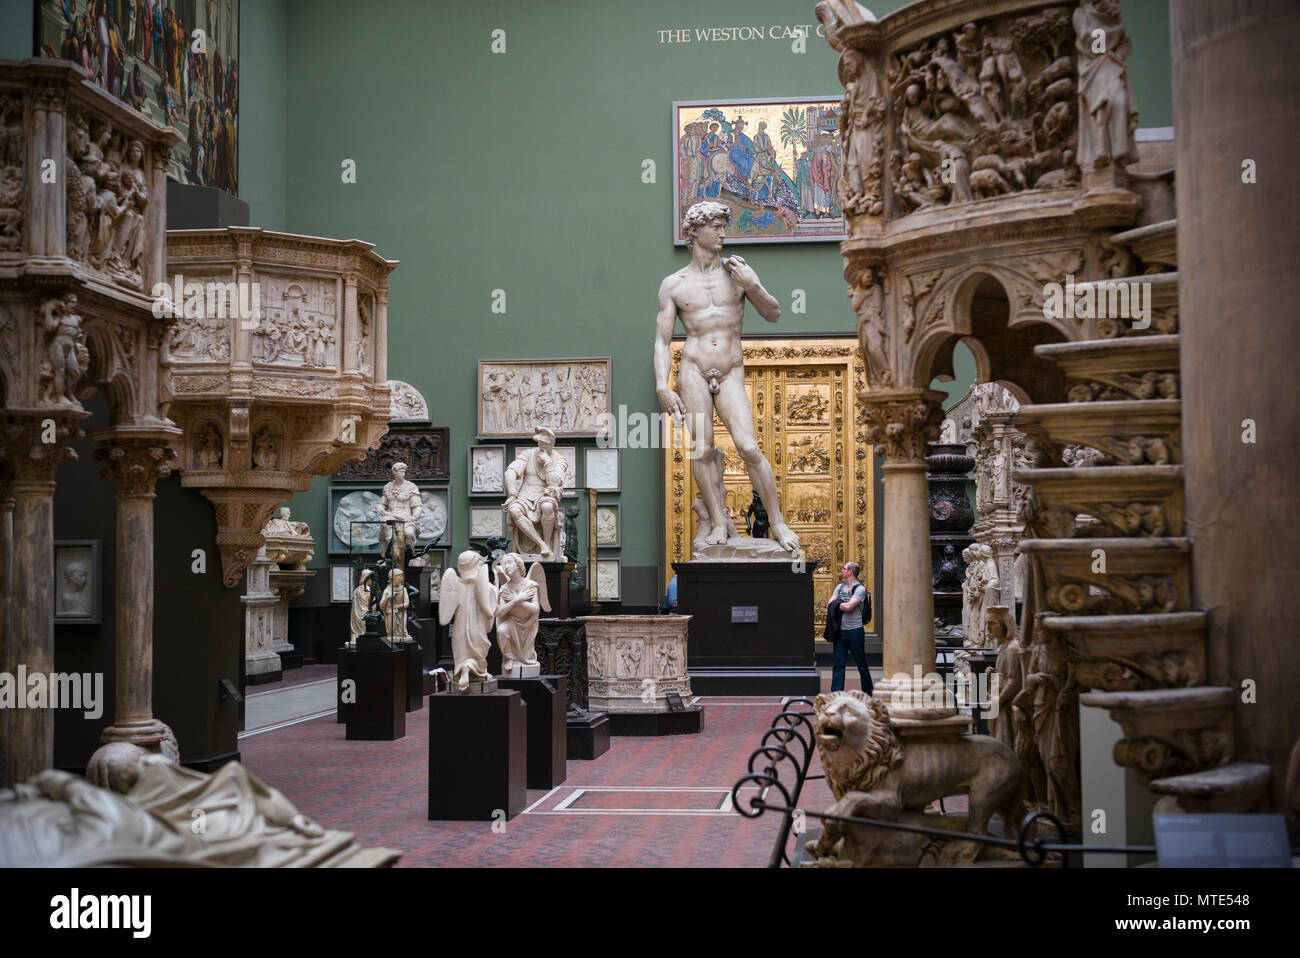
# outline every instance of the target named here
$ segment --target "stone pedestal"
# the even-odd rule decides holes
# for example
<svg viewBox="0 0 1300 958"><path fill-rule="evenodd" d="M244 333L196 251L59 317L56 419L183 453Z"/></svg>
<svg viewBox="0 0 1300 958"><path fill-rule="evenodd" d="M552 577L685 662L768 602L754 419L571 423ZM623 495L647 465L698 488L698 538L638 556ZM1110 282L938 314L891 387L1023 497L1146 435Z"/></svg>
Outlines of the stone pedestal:
<svg viewBox="0 0 1300 958"><path fill-rule="evenodd" d="M962 618L962 585L965 575L965 564L961 557L963 552L972 541L969 531L975 519L967 492L967 474L974 464L963 443L932 443L927 461L927 489L930 518L930 535L932 587L936 628L960 625Z"/></svg>
<svg viewBox="0 0 1300 958"><path fill-rule="evenodd" d="M691 616L589 616L583 618L588 648L589 701L593 709L609 713L612 734L647 735L699 732L702 720L702 709L693 705L692 680L687 671L687 634ZM667 695L679 695L683 709L672 709Z"/></svg>
<svg viewBox="0 0 1300 958"><path fill-rule="evenodd" d="M552 615L557 618L567 618L569 614L569 576L575 567L574 563L563 561L542 561L541 564L545 573L548 593Z"/></svg>
<svg viewBox="0 0 1300 958"><path fill-rule="evenodd" d="M581 618L545 618L540 620L535 647L542 674L564 674L567 679L567 748L569 758L590 760L598 757L609 749L610 730L608 718L604 713L591 711L589 707L587 642L585 629Z"/></svg>
<svg viewBox="0 0 1300 958"><path fill-rule="evenodd" d="M527 750L526 707L519 691L500 690L480 695L437 693L429 696L429 782L428 815L429 820L498 821L519 815L527 805Z"/></svg>
<svg viewBox="0 0 1300 958"><path fill-rule="evenodd" d="M518 691L523 698L526 708L527 744L527 787L531 789L550 789L564 782L567 776L567 743L566 726L567 680L566 676L549 675L530 678L499 678L500 689Z"/></svg>
<svg viewBox="0 0 1300 958"><path fill-rule="evenodd" d="M397 648L392 650L369 651L351 650L340 654L340 660L347 656L347 679L354 682L355 700L347 706L345 737L349 740L396 740L405 736L407 649Z"/></svg>
<svg viewBox="0 0 1300 958"><path fill-rule="evenodd" d="M275 646L274 627L276 610L281 600L269 585L269 574L273 564L262 549L246 570L247 592L240 598L245 608L245 664L246 686L252 686L280 681L282 677L282 667L279 653Z"/></svg>
<svg viewBox="0 0 1300 958"><path fill-rule="evenodd" d="M756 562L739 560L672 563L678 578L678 612L690 619L690 680L696 693L730 695L816 695L821 686L815 666L813 615L813 562L771 561Z"/></svg>

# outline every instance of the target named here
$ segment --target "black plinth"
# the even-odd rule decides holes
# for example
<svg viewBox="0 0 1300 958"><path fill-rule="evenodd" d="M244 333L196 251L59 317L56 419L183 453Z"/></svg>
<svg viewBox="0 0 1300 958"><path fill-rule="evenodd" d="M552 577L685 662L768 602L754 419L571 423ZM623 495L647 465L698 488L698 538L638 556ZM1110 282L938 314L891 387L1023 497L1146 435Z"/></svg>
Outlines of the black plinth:
<svg viewBox="0 0 1300 958"><path fill-rule="evenodd" d="M566 733L568 757L572 759L589 760L595 759L609 750L611 730L607 713L581 711L571 711L566 718Z"/></svg>
<svg viewBox="0 0 1300 958"><path fill-rule="evenodd" d="M295 650L294 651L282 652L279 653L281 663L282 671L289 671L303 667L304 662L304 654Z"/></svg>
<svg viewBox="0 0 1300 958"><path fill-rule="evenodd" d="M527 787L531 789L552 789L566 780L567 744L566 720L567 704L567 676L545 675L531 678L499 678L499 688L519 691L527 707Z"/></svg>
<svg viewBox="0 0 1300 958"><path fill-rule="evenodd" d="M355 682L355 700L347 705L346 736L347 740L395 740L405 736L406 688L406 650L400 648L395 650L371 651L349 650L346 654L349 659L348 677Z"/></svg>
<svg viewBox="0 0 1300 958"><path fill-rule="evenodd" d="M676 711L608 712L611 734L615 736L655 736L699 733L702 729L703 707L695 706ZM693 688L696 681L692 678Z"/></svg>
<svg viewBox="0 0 1300 958"><path fill-rule="evenodd" d="M245 683L247 687L278 682L282 680L283 676L282 670L278 670L273 672L266 672L253 674L245 676Z"/></svg>
<svg viewBox="0 0 1300 958"><path fill-rule="evenodd" d="M527 756L526 705L519 691L503 690L480 694L437 693L429 696L429 784L428 819L437 820L496 821L504 811L506 819L515 817L527 806Z"/></svg>
<svg viewBox="0 0 1300 958"><path fill-rule="evenodd" d="M569 614L569 576L575 565L566 561L541 561L541 565L545 574L551 610L549 616L557 618L566 618Z"/></svg>
<svg viewBox="0 0 1300 958"><path fill-rule="evenodd" d="M806 562L802 571L796 572L791 561L692 561L672 563L678 579L678 613L692 615L688 640L688 669L694 693L704 695L806 695L820 692L820 680L815 666L812 575L816 563ZM614 734L620 734L616 718Z"/></svg>
<svg viewBox="0 0 1300 958"><path fill-rule="evenodd" d="M406 649L405 692L405 711L409 712L421 709L424 703L424 669L423 650L418 642L398 643L398 648Z"/></svg>
<svg viewBox="0 0 1300 958"><path fill-rule="evenodd" d="M167 225L174 229L195 229L224 228L230 226L248 226L250 221L250 205L220 188L167 181Z"/></svg>

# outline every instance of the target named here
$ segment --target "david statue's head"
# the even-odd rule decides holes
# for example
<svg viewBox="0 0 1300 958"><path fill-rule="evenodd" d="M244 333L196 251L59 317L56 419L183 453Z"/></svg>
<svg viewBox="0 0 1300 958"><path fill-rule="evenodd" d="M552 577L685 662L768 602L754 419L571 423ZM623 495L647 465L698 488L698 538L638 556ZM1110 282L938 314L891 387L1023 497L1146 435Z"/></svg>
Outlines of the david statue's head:
<svg viewBox="0 0 1300 958"><path fill-rule="evenodd" d="M732 214L730 209L723 204L711 201L705 201L693 205L688 209L683 219L682 234L687 247L693 249L698 239L702 241L702 247L715 253L721 249Z"/></svg>

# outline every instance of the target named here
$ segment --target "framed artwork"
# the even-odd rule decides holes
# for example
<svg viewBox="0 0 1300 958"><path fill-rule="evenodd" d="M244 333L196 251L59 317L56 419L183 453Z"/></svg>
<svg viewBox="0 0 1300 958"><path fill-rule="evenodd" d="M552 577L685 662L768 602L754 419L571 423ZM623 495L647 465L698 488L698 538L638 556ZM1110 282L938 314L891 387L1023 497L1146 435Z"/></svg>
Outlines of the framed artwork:
<svg viewBox="0 0 1300 958"><path fill-rule="evenodd" d="M564 497L569 498L577 495L576 465L577 461L577 448L572 446L558 446L554 447L556 453L566 460L568 473L566 481L562 488ZM522 453L536 446L517 446L514 450L514 458L517 459Z"/></svg>
<svg viewBox="0 0 1300 958"><path fill-rule="evenodd" d="M426 593L429 603L435 603L439 601L439 593L442 576L446 567L447 555L447 550L431 550L425 554L425 564L421 571L421 576L427 578Z"/></svg>
<svg viewBox="0 0 1300 958"><path fill-rule="evenodd" d="M380 527L382 523L374 513L374 506L379 501L383 486L347 487L331 486L329 493L330 534L328 552L333 553L378 553L380 548ZM451 536L450 487L421 487L422 506L416 545L449 545Z"/></svg>
<svg viewBox="0 0 1300 958"><path fill-rule="evenodd" d="M505 514L500 505L484 506L470 505L470 524L469 539L486 539L492 537L506 535L505 526Z"/></svg>
<svg viewBox="0 0 1300 958"><path fill-rule="evenodd" d="M839 130L841 96L825 97L691 101L673 101L671 122L675 180L673 217L675 246L685 246L681 219L692 204L708 200L726 205L733 212L726 240L727 245L772 242L837 242L847 238L846 222L837 197L843 154Z"/></svg>
<svg viewBox="0 0 1300 958"><path fill-rule="evenodd" d="M596 578L595 601L621 601L621 560L616 558L597 558L596 563Z"/></svg>
<svg viewBox="0 0 1300 958"><path fill-rule="evenodd" d="M611 358L590 358L586 359L478 361L478 433L479 438L502 437L530 437L538 426L548 426L560 438L593 437L607 430L612 407Z"/></svg>
<svg viewBox="0 0 1300 958"><path fill-rule="evenodd" d="M54 553L54 578L55 610L54 619L57 624L100 624L102 614L101 595L102 569L100 558L101 540L57 540L53 543Z"/></svg>
<svg viewBox="0 0 1300 958"><path fill-rule="evenodd" d="M595 526L597 547L616 547L621 545L620 532L620 508L618 504L598 504L595 509Z"/></svg>
<svg viewBox="0 0 1300 958"><path fill-rule="evenodd" d="M620 487L620 450L616 448L602 448L594 447L585 449L585 464L586 486L597 491L618 491Z"/></svg>
<svg viewBox="0 0 1300 958"><path fill-rule="evenodd" d="M331 592L330 599L331 603L342 603L351 601L353 591L355 587L354 580L355 573L351 563L330 563L330 586Z"/></svg>
<svg viewBox="0 0 1300 958"><path fill-rule="evenodd" d="M97 2L93 0L36 0L36 55L75 61L88 71L96 85L158 124L172 127L183 138L172 149L167 176L182 183L219 187L236 196L238 191L239 0L196 2L192 0L159 0L150 6ZM157 19L150 25L148 10L155 9Z"/></svg>
<svg viewBox="0 0 1300 958"><path fill-rule="evenodd" d="M504 445L473 445L468 448L469 496L505 495L504 472L507 464L505 460L506 450Z"/></svg>

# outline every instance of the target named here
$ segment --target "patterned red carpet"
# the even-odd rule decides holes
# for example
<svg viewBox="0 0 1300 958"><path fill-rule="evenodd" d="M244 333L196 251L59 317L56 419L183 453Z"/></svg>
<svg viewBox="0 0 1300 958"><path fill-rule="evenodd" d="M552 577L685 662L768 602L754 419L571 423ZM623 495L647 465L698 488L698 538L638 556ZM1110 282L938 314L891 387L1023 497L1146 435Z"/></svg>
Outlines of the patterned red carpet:
<svg viewBox="0 0 1300 958"><path fill-rule="evenodd" d="M348 742L332 716L245 739L239 744L245 765L267 783L281 790L301 811L327 828L353 831L362 844L402 850L401 866L737 867L766 865L781 821L775 812L753 821L732 810L729 792L780 706L778 697L704 698L704 729L699 735L613 738L610 751L594 761L569 761L567 782L551 792L529 791L529 811L505 823L505 833L494 832L490 822L435 822L426 819L428 710L408 713L406 738L393 742ZM821 810L831 803L824 781L810 781L801 804Z"/></svg>

